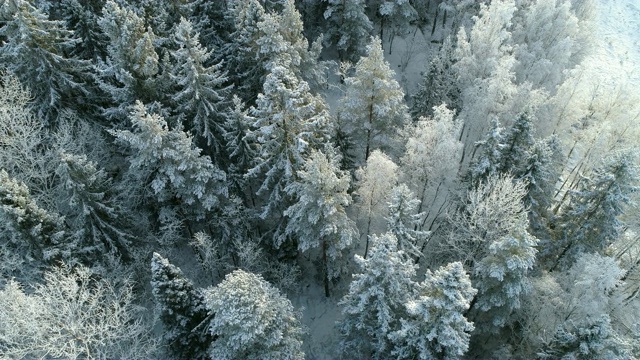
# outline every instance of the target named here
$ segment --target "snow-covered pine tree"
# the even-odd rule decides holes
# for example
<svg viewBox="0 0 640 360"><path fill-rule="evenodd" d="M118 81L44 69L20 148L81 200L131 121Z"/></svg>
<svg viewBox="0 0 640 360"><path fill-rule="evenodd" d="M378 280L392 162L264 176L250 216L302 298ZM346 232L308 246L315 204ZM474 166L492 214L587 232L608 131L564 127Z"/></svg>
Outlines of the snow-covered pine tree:
<svg viewBox="0 0 640 360"><path fill-rule="evenodd" d="M397 250L397 241L394 235L389 233L378 236L371 235L371 253L368 259L355 254L355 260L360 268L360 273L355 274L348 292L339 303L342 307L343 318L337 324L341 335L340 350L343 356L361 357L378 359L391 358L394 345L389 335L401 329L401 318L408 318L405 305L415 298L417 285L414 281L417 266L401 252Z"/></svg>
<svg viewBox="0 0 640 360"><path fill-rule="evenodd" d="M552 261L549 269L554 270L559 266L568 268L573 262L576 255L581 252L598 253L602 251L621 235L622 223L619 217L623 212L626 205L632 203L631 195L638 190L638 166L636 162L638 158L637 150L615 152L603 160L601 164L583 177L577 189L570 192L568 202L552 222L555 234L555 241L551 245Z"/></svg>
<svg viewBox="0 0 640 360"><path fill-rule="evenodd" d="M231 74L233 83L244 101L249 104L254 103L268 74L277 66L286 66L295 76L313 85L323 82L324 68L318 61L321 49L321 44L319 40L315 42L310 46L303 34L303 26L300 15L295 6L294 0L283 0L281 4L281 10L277 12L266 12L258 0L232 1L228 15L233 21L235 25L235 31L230 35L231 41L222 51L228 73Z"/></svg>
<svg viewBox="0 0 640 360"><path fill-rule="evenodd" d="M126 261L130 259L130 247L135 238L129 231L131 225L127 223L126 214L121 205L113 201L113 188L112 181L104 171L97 168L95 163L88 160L86 156L72 155L64 152L60 154L61 162L57 172L61 182L66 192L66 206L61 206L65 211L67 223L72 224L83 247L81 251L91 262L97 263L106 254L112 254Z"/></svg>
<svg viewBox="0 0 640 360"><path fill-rule="evenodd" d="M191 359L207 359L207 351L215 336L208 332L207 325L211 318L215 316L215 312L211 313L206 306L204 293L201 289L195 288L191 281L187 279L179 268L169 263L169 261L155 252L151 262L151 285L153 294L164 329L163 338L169 350L178 358Z"/></svg>
<svg viewBox="0 0 640 360"><path fill-rule="evenodd" d="M417 211L420 207L420 200L416 198L413 192L404 184L400 184L392 189L387 204L387 215L385 218L387 222L387 231L395 236L397 240L398 250L402 250L406 255L419 258L421 255L421 249L420 245L427 240L430 233L427 231L420 230L425 214Z"/></svg>
<svg viewBox="0 0 640 360"><path fill-rule="evenodd" d="M222 64L207 65L212 53L201 46L199 40L199 35L188 20L182 18L172 31L173 35L171 38L176 49L170 52L174 62L169 76L174 84L172 88L174 92L168 96L172 103L174 115L179 118L186 128L199 137L206 139L207 145L212 148L210 152L214 154L217 165L221 166L224 158L224 113L227 107L229 87L223 85L227 80L226 74L221 71Z"/></svg>
<svg viewBox="0 0 640 360"><path fill-rule="evenodd" d="M282 9L277 12L270 12L258 26L262 32L262 37L257 41L260 53L267 55L266 60L263 64L267 69L280 65L286 65L298 77L308 83L313 87L324 82L325 72L324 63L318 61L322 47L320 38L311 43L305 38L303 25L300 14L296 7L295 0L278 0Z"/></svg>
<svg viewBox="0 0 640 360"><path fill-rule="evenodd" d="M27 257L34 257L43 264L50 264L63 260L75 263L81 260L76 257L76 252L80 250L68 237L63 217L42 208L31 198L29 190L23 183L10 177L4 169L0 169L0 217L2 221L2 230L3 236L11 245L11 249Z"/></svg>
<svg viewBox="0 0 640 360"><path fill-rule="evenodd" d="M145 27L145 20L139 16L132 10L121 6L113 0L107 0L98 23L103 33L109 38L106 61L98 61L96 67L99 86L111 100L111 105L107 105L104 111L106 116L120 120L124 120L129 112L128 108L138 100L146 103L150 103L160 98L157 92L161 90L155 86L155 78L159 71L159 57L155 49L156 36L150 27Z"/></svg>
<svg viewBox="0 0 640 360"><path fill-rule="evenodd" d="M457 82L457 75L454 70L455 57L454 52L455 48L450 37L447 37L443 42L436 56L430 61L416 92L412 97L411 115L416 119L432 116L434 107L439 106L444 103L451 109L459 112L461 108L460 91Z"/></svg>
<svg viewBox="0 0 640 360"><path fill-rule="evenodd" d="M483 313L476 317L477 321L486 320L482 322L483 332L490 332L508 324L512 313L521 307L521 299L532 289L527 275L533 268L536 258L538 240L529 234L525 226L520 228L501 238L493 240L489 245L488 254L478 262L473 269L474 285L478 290L477 300L474 308Z"/></svg>
<svg viewBox="0 0 640 360"><path fill-rule="evenodd" d="M225 151L229 157L229 165L227 169L227 176L229 183L229 187L234 190L242 198L254 199L254 190L248 184L244 176L251 167L256 155L255 140L251 132L253 124L255 123L255 118L251 116L240 98L234 94L232 100L232 106L227 111L224 127ZM255 201L251 200L251 205L255 206ZM244 203L249 205L249 201Z"/></svg>
<svg viewBox="0 0 640 360"><path fill-rule="evenodd" d="M259 50L258 39L263 35L258 26L267 15L259 0L231 0L225 17L233 26L233 30L229 36L229 42L223 45L217 60L224 60L224 68L230 77L230 81L234 86L235 92L246 104L254 104L257 96L261 91L265 78L268 73L263 64L264 56Z"/></svg>
<svg viewBox="0 0 640 360"><path fill-rule="evenodd" d="M471 333L474 329L473 323L467 320L465 315L477 291L472 287L470 279L460 262L455 262L440 268L433 273L429 269L425 275L425 280L419 284L416 298L406 303L407 318L401 319L401 329L389 335L394 344L392 356L404 359L432 359L441 358L446 359L463 357L468 350Z"/></svg>
<svg viewBox="0 0 640 360"><path fill-rule="evenodd" d="M192 14L190 21L198 33L199 31L201 45L208 49L215 49L218 51L225 43L230 41L230 31L232 31L233 25L229 18L225 17L230 1L220 1L194 0L195 9Z"/></svg>
<svg viewBox="0 0 640 360"><path fill-rule="evenodd" d="M387 199L393 188L397 185L398 177L397 171L398 167L387 155L378 150L374 150L367 162L365 167L357 170L355 175L357 180L356 189L356 202L360 213L359 217L365 222L361 234L365 236L366 241L364 257L366 259L368 255L369 243L369 235L382 229L379 226L383 221L386 209Z"/></svg>
<svg viewBox="0 0 640 360"><path fill-rule="evenodd" d="M358 237L358 231L355 223L347 216L345 208L351 204L351 196L347 193L350 181L350 175L346 172L339 169L340 157L331 145L327 145L324 152L313 150L304 162L303 169L298 171L298 180L287 185L285 191L297 200L284 213L289 219L283 236L294 236L298 241L298 250L304 251L321 246L323 279L325 291L325 295L329 297L329 280L336 277L340 274L340 265L335 263L342 257L342 252L352 244Z"/></svg>
<svg viewBox="0 0 640 360"><path fill-rule="evenodd" d="M17 77L23 85L29 87L34 100L32 105L38 117L45 121L54 122L62 108L79 109L86 105L87 90L85 84L89 67L89 62L68 55L80 41L72 32L66 29L62 21L49 20L47 15L27 1L5 1L0 4L0 11L3 24L0 28L0 38L5 39L0 45L0 56L5 68Z"/></svg>
<svg viewBox="0 0 640 360"><path fill-rule="evenodd" d="M400 160L400 167L402 171L402 179L416 195L421 202L418 212L425 210L425 206L437 200L438 191L456 178L458 169L457 164L450 160L460 155L463 145L459 140L461 125L460 121L454 119L455 112L449 109L443 104L433 108L433 118L422 118L416 122L406 126L403 131L406 141L404 154Z"/></svg>
<svg viewBox="0 0 640 360"><path fill-rule="evenodd" d="M133 153L129 156L130 168L133 176L150 188L151 195L160 206L177 206L187 218L198 220L204 218L207 213L219 207L227 196L226 174L215 166L208 156L201 155L201 150L193 144L193 138L181 130L170 130L163 118L155 114L148 114L143 104L139 101L131 108L130 120L132 124L133 131L123 130L109 131L117 138L117 141L131 148Z"/></svg>
<svg viewBox="0 0 640 360"><path fill-rule="evenodd" d="M209 334L215 338L209 349L210 359L303 359L302 342L303 331L300 322L299 317L290 301L275 288L260 276L240 270L229 273L218 286L208 289L205 294L206 302L211 314L216 314L207 324Z"/></svg>
<svg viewBox="0 0 640 360"><path fill-rule="evenodd" d="M327 20L325 23L325 41L329 44L335 45L338 50L340 59L355 62L365 53L365 41L370 38L370 34L373 28L372 24L365 12L366 5L364 0L326 0L328 4L323 16Z"/></svg>
<svg viewBox="0 0 640 360"><path fill-rule="evenodd" d="M258 153L252 168L246 174L249 179L262 179L257 195L265 195L263 208L260 217L269 220L270 227L276 224L277 228L272 241L277 249L285 238L281 236L286 226L282 221L282 212L291 205L291 200L283 189L298 178L297 172L303 168L305 154L309 153L311 149L319 149L331 138L333 131L332 120L323 99L319 96L311 94L308 84L299 78L285 66L274 66L265 81L263 93L259 94L256 107L251 108L250 113L256 119L251 133L258 145Z"/></svg>
<svg viewBox="0 0 640 360"><path fill-rule="evenodd" d="M404 99L404 94L399 84L394 78L395 74L384 59L381 43L379 38L372 37L367 48L367 54L359 60L355 67L354 75L345 79L346 86L346 92L340 103L339 117L344 123L344 130L352 136L357 145L360 155L357 156L357 162L361 164L367 161L373 150L392 146L392 141L397 129L402 128L410 119Z"/></svg>

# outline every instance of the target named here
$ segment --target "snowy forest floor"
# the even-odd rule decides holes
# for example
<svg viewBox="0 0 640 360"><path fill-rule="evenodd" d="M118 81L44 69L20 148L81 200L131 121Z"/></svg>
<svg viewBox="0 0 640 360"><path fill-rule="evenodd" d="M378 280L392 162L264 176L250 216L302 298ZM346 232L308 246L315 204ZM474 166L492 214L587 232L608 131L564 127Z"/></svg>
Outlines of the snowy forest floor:
<svg viewBox="0 0 640 360"><path fill-rule="evenodd" d="M611 93L613 98L630 92L639 93L640 77L640 2L636 0L602 0L597 2L596 25L596 41L590 55L582 64L583 75L581 79L588 82L587 88L598 88L602 91ZM334 287L332 297L325 298L321 280L315 278L310 272L316 272L310 261L302 270L303 278L298 292L289 295L295 307L303 311L303 323L307 328L308 333L305 339L304 350L308 359L334 359L338 338L335 323L340 317L341 310L337 303L349 287L350 276L343 278L338 285ZM418 31L411 34L405 39L398 37L394 39L390 55L388 37L383 44L386 59L397 74L396 78L403 87L406 94L413 94L432 52L439 45L431 40L442 41L442 36L438 31L431 37ZM329 95L327 99L332 107L331 101L334 96Z"/></svg>

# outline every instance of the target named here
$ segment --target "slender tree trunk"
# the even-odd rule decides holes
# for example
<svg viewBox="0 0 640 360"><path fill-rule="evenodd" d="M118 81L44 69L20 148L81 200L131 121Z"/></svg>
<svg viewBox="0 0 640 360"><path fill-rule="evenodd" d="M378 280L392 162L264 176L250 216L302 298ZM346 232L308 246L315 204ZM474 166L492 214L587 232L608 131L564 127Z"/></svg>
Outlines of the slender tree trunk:
<svg viewBox="0 0 640 360"><path fill-rule="evenodd" d="M365 235L366 239L365 248L364 259L367 259L369 244L369 236L371 221L371 214L369 214L368 222L367 227L366 233Z"/></svg>
<svg viewBox="0 0 640 360"><path fill-rule="evenodd" d="M440 6L436 7L436 12L434 17L434 21L431 32L431 37L433 37L436 27L437 23L437 19L439 14L439 7Z"/></svg>
<svg viewBox="0 0 640 360"><path fill-rule="evenodd" d="M323 272L323 282L326 298L330 297L329 286L328 269L327 248L326 239L322 239L322 250Z"/></svg>
<svg viewBox="0 0 640 360"><path fill-rule="evenodd" d="M375 97L373 93L370 100L368 119L369 127L367 130L367 137L365 153L365 162L367 161L370 153L370 149L371 135L373 124L373 108Z"/></svg>
<svg viewBox="0 0 640 360"><path fill-rule="evenodd" d="M444 29L446 24L447 18L447 12L445 9L444 11L442 25L442 29Z"/></svg>

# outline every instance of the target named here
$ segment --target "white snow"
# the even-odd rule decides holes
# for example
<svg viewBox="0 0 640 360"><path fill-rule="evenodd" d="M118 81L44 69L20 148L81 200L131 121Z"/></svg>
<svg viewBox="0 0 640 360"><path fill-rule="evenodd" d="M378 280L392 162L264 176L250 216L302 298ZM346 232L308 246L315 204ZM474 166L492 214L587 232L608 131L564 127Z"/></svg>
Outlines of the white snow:
<svg viewBox="0 0 640 360"><path fill-rule="evenodd" d="M593 55L584 61L588 70L603 75L603 79L608 79L609 84L621 83L627 80L636 85L640 84L640 0L598 0L596 18L597 27L595 31L597 40Z"/></svg>

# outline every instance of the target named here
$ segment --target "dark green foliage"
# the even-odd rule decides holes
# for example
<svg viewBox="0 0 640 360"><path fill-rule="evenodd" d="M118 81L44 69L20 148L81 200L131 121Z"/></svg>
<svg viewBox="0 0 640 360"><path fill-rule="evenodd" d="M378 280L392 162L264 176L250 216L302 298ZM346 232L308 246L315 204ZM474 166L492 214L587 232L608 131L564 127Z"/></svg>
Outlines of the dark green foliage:
<svg viewBox="0 0 640 360"><path fill-rule="evenodd" d="M165 328L164 339L169 350L177 357L181 359L207 359L207 348L216 337L208 332L206 326L214 315L209 312L205 305L204 295L200 289L194 288L192 282L185 278L180 269L169 263L169 261L158 254L154 252L151 264L152 278L151 282L152 290L160 314L160 318Z"/></svg>
<svg viewBox="0 0 640 360"><path fill-rule="evenodd" d="M454 59L454 45L449 37L443 43L437 55L433 58L429 64L421 82L418 85L418 89L416 93L412 98L413 103L411 109L411 113L414 119L422 117L429 117L433 115L433 108L444 103L450 108L459 112L462 106L460 90L457 85L457 77L453 69Z"/></svg>

